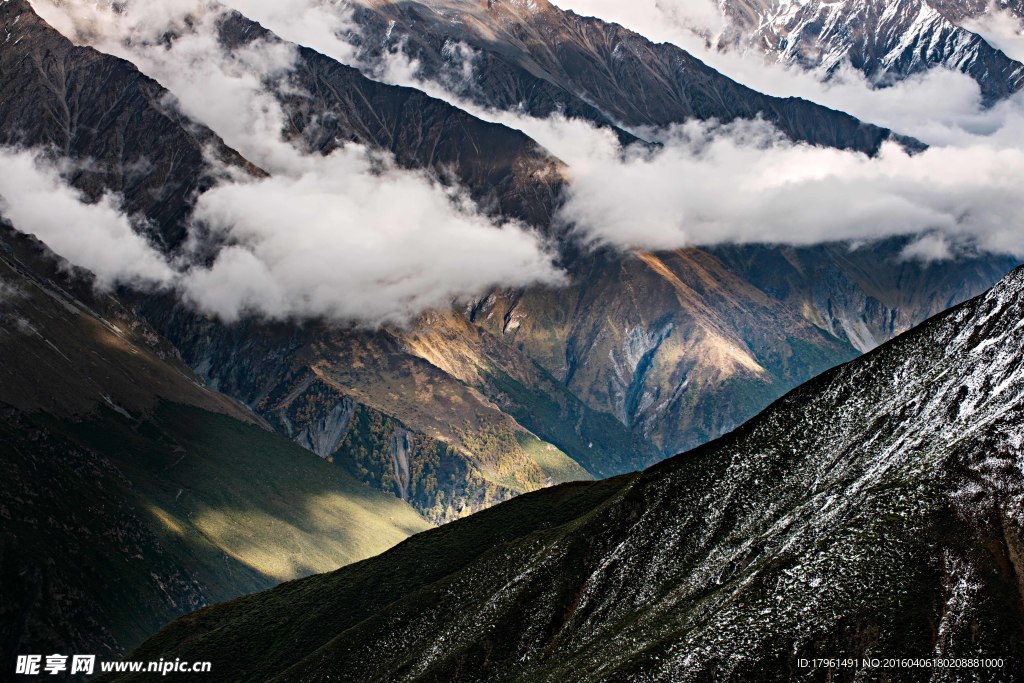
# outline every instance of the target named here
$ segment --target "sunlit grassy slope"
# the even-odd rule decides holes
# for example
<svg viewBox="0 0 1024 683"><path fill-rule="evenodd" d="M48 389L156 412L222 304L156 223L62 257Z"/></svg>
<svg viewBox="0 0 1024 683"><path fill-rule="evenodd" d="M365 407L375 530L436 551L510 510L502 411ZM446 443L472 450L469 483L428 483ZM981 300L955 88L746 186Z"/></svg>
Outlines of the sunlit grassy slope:
<svg viewBox="0 0 1024 683"><path fill-rule="evenodd" d="M4 587L0 601L4 624L24 624L5 637L4 656L19 651L115 652L141 641L169 619L209 603L264 589L284 580L330 570L377 554L430 525L410 507L394 497L373 490L283 438L258 427L197 408L164 403L140 423L109 411L78 421L4 410L0 422L0 440L5 456L0 463L3 525L0 540L0 574Z"/></svg>

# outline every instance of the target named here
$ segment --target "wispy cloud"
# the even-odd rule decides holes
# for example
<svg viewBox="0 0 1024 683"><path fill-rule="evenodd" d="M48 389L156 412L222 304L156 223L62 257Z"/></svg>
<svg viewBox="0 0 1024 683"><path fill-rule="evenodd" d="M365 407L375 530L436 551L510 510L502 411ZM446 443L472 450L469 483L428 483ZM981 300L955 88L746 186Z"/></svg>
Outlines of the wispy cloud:
<svg viewBox="0 0 1024 683"><path fill-rule="evenodd" d="M460 188L443 186L424 172L398 169L388 156L351 143L327 156L306 152L283 138L285 115L269 84L285 89L295 61L294 47L275 41L257 40L235 51L222 48L216 28L225 8L217 3L179 0L158 7L142 2L118 3L119 12L106 3L35 1L42 15L66 35L128 60L169 89L184 112L213 129L230 145L271 174L265 179L239 178L221 184L198 198L194 219L205 229L194 233L197 243L212 233L224 246L210 266L182 266L177 282L188 301L229 321L250 313L273 318L326 317L368 324L405 323L426 309L450 306L453 300L478 295L494 287L561 283L564 279L543 239L517 222L496 222L481 212Z"/></svg>
<svg viewBox="0 0 1024 683"><path fill-rule="evenodd" d="M964 22L964 27L980 35L988 42L1016 61L1024 62L1024 19L1010 11L992 2L983 14Z"/></svg>
<svg viewBox="0 0 1024 683"><path fill-rule="evenodd" d="M67 184L62 177L63 168L57 163L41 155L27 151L0 147L0 165L4 170L0 177L0 213L22 231L33 235L48 245L55 253L95 274L98 286L108 288L118 284L142 286L168 286L176 275L162 255L134 230L131 221L121 212L119 197L105 194L98 202L88 203L79 192Z"/></svg>
<svg viewBox="0 0 1024 683"><path fill-rule="evenodd" d="M1024 256L1024 230L1017 189L1024 178L1024 97L984 110L977 85L965 76L943 70L877 93L863 83L848 86L845 96L862 103L885 101L889 117L910 121L936 145L914 156L895 144L888 144L877 157L789 142L765 122L749 121L728 125L693 121L665 130L636 131L657 145L622 146L615 134L584 121L556 116L543 120L515 111L498 111L478 106L459 95L476 87L475 52L461 44L449 56L454 62L445 83L423 79L416 61L398 50L388 53L380 65L363 65L388 82L419 88L483 118L522 130L568 164L569 192L559 215L585 242L622 248L661 249L727 243L779 243L802 245L836 241L860 242L897 236L914 238L904 256L928 261L980 250ZM921 114L925 107L931 109L931 119ZM946 101L946 110L932 103ZM469 82L452 82L458 76Z"/></svg>

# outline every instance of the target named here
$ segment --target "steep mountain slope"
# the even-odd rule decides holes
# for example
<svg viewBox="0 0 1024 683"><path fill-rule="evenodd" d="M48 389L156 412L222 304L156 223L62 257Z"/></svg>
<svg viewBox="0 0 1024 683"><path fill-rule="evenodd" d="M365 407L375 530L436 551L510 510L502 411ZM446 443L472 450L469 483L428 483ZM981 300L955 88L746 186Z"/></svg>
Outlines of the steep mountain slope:
<svg viewBox="0 0 1024 683"><path fill-rule="evenodd" d="M693 447L737 426L745 417L755 414L780 394L828 368L855 357L856 349L826 334L789 307L737 277L712 255L698 249L656 254L642 253L626 258L594 258L586 279L559 296L530 292L514 297L498 296L473 320L495 335L522 345L551 373L585 401L607 411L631 429L651 439L664 454ZM649 465L651 461L633 460L634 468Z"/></svg>
<svg viewBox="0 0 1024 683"><path fill-rule="evenodd" d="M94 293L88 280L63 271L38 243L16 234L4 223L0 237L0 495L0 632L4 659L26 652L89 652L114 656L149 636L166 620L201 606L371 556L430 526L402 501L369 489L262 426L258 417L233 400L203 387L164 340L111 296Z"/></svg>
<svg viewBox="0 0 1024 683"><path fill-rule="evenodd" d="M787 302L792 310L799 310L820 329L848 342L862 352L870 351L882 343L912 328L924 320L984 291L980 283L998 281L1002 275L1019 264L1016 259L994 257L964 258L957 261L924 263L909 261L895 256L907 245L902 239L853 249L846 245L828 244L805 249L738 248L727 246L715 248L713 252L729 271L777 299Z"/></svg>
<svg viewBox="0 0 1024 683"><path fill-rule="evenodd" d="M145 308L210 384L248 404L278 430L367 483L404 498L434 522L448 521L528 490L568 480L592 478L591 472L576 463L585 461L599 475L613 462L607 446L594 451L581 447L577 428L550 443L542 442L507 411L458 378L418 356L400 331L358 332L324 324L301 326L245 323L228 327L203 319L178 305L155 311L150 301ZM596 423L614 444L636 447L651 460L656 452L614 420L602 421L584 406L576 406L577 422ZM463 324L448 346L465 363L476 357L468 347L474 333ZM546 388L537 383L526 392L530 401L561 396L562 403L573 404L566 391L553 383ZM533 367L528 360L509 352L511 365ZM423 328L441 334L442 322ZM550 425L537 433L556 433L558 425ZM498 360L487 358L487 367L500 367ZM525 408L514 414L528 414Z"/></svg>
<svg viewBox="0 0 1024 683"><path fill-rule="evenodd" d="M964 27L964 21L979 16L989 5L985 2L951 2L944 0L863 0L847 2L832 2L780 0L729 0L721 5L731 24L722 41L747 46L785 62L832 71L846 61L877 81L899 79L939 66L963 72L977 81L986 100L990 103L1019 91L1024 85L1024 66L990 44L981 36Z"/></svg>
<svg viewBox="0 0 1024 683"><path fill-rule="evenodd" d="M801 387L728 436L635 476L541 491L407 542L379 558L199 612L168 626L132 655L140 659L184 657L213 660L223 674L245 680L237 662L271 680L767 680L856 680L885 673L860 669L811 670L798 663L805 658L994 658L1001 663L981 669L933 667L895 669L887 674L909 680L1018 680L1024 672L1024 517L1024 353L1024 269L1018 269L988 293ZM480 537L492 532L492 547L482 549ZM472 559L442 560L433 572L430 557ZM457 553L473 542L476 552Z"/></svg>
<svg viewBox="0 0 1024 683"><path fill-rule="evenodd" d="M793 250L756 247L634 256L566 252L566 264L575 280L570 292L497 292L470 309L471 321L496 340L512 344L597 412L611 415L666 454L690 448L741 423L790 388L851 356L850 345L864 352L949 306L985 290L1016 263L1013 259L986 257L942 264L909 263L898 256L904 244L894 241L852 251L845 245ZM641 125L664 124L692 116L715 115L725 119L753 114L761 95L712 96L715 109L704 111L662 101L674 91L662 81L650 82L629 72L614 84L593 85L618 70L602 62L597 46L621 40L654 49L640 37L595 20L582 20L545 3L433 1L427 2L367 3L355 13L366 62L383 59L388 51L400 49L420 65L421 75L482 106L525 111L539 117L558 111L606 124L609 118L586 103L600 102L603 113L629 106L662 113L655 118L630 119L627 114L613 116ZM593 457L569 447L566 437L542 430L537 432L598 476L620 471L614 453ZM488 382L480 385L478 373L455 374L501 405L510 394ZM704 82L690 71L678 77L686 88ZM604 436L583 439L600 449ZM634 59L626 49L612 63ZM732 84L715 73L710 82ZM431 336L431 331L417 330L412 336ZM512 409L517 419L524 420L524 411ZM633 467L649 463L646 458L633 461ZM674 59L692 60L679 50ZM848 139L837 144L858 146Z"/></svg>
<svg viewBox="0 0 1024 683"><path fill-rule="evenodd" d="M890 133L841 113L796 98L782 99L769 97L733 82L674 45L655 44L622 27L561 10L545 0L526 2L499 0L484 3L461 0L358 0L354 18L360 29L361 58L372 65L393 50L400 50L419 63L422 77L444 83L462 96L484 106L505 110L520 109L541 119L555 113L628 128L662 127L692 119L728 121L761 116L795 140L846 149L874 152ZM466 79L466 66L472 67L472 78Z"/></svg>

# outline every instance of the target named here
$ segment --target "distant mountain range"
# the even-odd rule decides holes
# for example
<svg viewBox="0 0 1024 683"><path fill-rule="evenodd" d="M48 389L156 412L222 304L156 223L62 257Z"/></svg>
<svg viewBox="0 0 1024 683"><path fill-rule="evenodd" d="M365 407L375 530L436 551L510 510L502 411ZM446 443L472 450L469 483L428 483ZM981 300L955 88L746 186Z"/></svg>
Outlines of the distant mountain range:
<svg viewBox="0 0 1024 683"><path fill-rule="evenodd" d="M864 675L863 659L993 659L1002 663L972 670L927 667L907 680L937 676L960 681L982 670L987 681L1014 681L1024 675L1024 586L1021 582L1024 534L1021 450L1024 426L1024 270L1015 271L988 293L793 391L743 427L712 443L639 473L596 483L564 485L526 496L420 536L373 560L198 612L171 624L132 655L137 659L209 658L234 681L256 675L277 681L382 680L516 681L521 680L769 681L812 680L824 674L801 660L854 658L859 666L839 674L841 681Z"/></svg>
<svg viewBox="0 0 1024 683"><path fill-rule="evenodd" d="M783 62L833 71L846 62L879 83L893 82L938 66L966 73L978 83L985 100L991 104L1024 88L1024 65L977 32L975 21L993 7L1024 17L1022 6L1013 0L990 2L986 0L860 0L852 2L828 2L816 0L728 0L719 4L730 23L719 45L745 47Z"/></svg>

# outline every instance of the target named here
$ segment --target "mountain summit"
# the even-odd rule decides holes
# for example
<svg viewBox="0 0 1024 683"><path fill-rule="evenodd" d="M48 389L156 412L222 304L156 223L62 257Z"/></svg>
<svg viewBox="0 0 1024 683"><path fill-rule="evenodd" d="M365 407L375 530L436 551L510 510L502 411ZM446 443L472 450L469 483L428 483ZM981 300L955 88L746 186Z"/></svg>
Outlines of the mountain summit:
<svg viewBox="0 0 1024 683"><path fill-rule="evenodd" d="M922 73L937 66L965 73L977 82L986 101L991 103L1024 89L1024 65L1005 53L976 31L975 21L985 15L990 5L1021 16L1024 12L1019 4L1005 0L999 3L976 0L863 0L848 2L828 2L820 0L728 0L720 4L730 23L722 42L747 46L784 62L832 71L847 62L875 81L884 83Z"/></svg>

